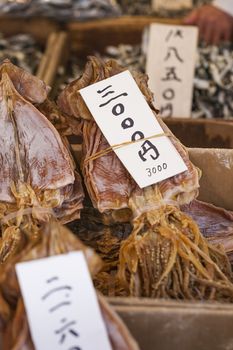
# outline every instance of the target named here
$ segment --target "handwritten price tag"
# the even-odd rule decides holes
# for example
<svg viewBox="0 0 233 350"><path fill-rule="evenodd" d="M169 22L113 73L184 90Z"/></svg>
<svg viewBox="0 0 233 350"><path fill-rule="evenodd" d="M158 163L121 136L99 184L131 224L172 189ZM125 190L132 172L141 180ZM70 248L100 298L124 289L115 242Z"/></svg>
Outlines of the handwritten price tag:
<svg viewBox="0 0 233 350"><path fill-rule="evenodd" d="M160 110L162 117L180 117L187 118L191 116L191 112L193 89L193 83L198 35L198 29L194 27L169 25L155 24L150 25L149 42L147 56L147 65L146 69L149 76L149 86L155 95L157 105Z"/></svg>
<svg viewBox="0 0 233 350"><path fill-rule="evenodd" d="M114 150L117 155L136 182L142 188L161 181L187 170L187 168L181 157L167 136L163 136L146 139L151 136L164 133L161 127L129 71L126 71L96 83L80 90L80 93L93 116L108 142L111 146L133 141L139 141L124 146Z"/></svg>
<svg viewBox="0 0 233 350"><path fill-rule="evenodd" d="M32 339L36 350L112 350L99 307L97 299L89 273L85 258L82 252L74 252L72 253L16 264L16 270L27 314Z"/></svg>

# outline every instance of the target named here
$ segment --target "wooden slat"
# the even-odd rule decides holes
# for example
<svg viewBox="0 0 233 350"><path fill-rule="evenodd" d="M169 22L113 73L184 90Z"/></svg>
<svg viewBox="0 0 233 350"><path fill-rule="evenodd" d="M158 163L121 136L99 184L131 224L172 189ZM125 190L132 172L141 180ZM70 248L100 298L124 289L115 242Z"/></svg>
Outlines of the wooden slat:
<svg viewBox="0 0 233 350"><path fill-rule="evenodd" d="M46 73L47 67L47 63L50 58L53 51L53 48L56 42L58 34L54 32L50 34L46 45L45 51L41 59L40 64L37 71L36 75L38 78L43 80L43 78Z"/></svg>
<svg viewBox="0 0 233 350"><path fill-rule="evenodd" d="M122 43L129 44L137 44L141 42L141 36L144 28L151 23L158 23L181 24L183 19L167 19L154 17L134 16L135 17L127 16L123 16L123 17L111 19L106 19L90 21L82 23L78 22L71 22L66 27L70 34L71 38L72 49L78 52L82 56L86 56L96 50L103 52L107 45L117 45Z"/></svg>
<svg viewBox="0 0 233 350"><path fill-rule="evenodd" d="M59 66L63 59L63 55L66 50L65 50L67 43L67 33L65 32L57 32L51 34L48 40L47 46L43 57L40 65L37 72L37 76L44 81L47 85L52 86L56 77L58 69Z"/></svg>
<svg viewBox="0 0 233 350"><path fill-rule="evenodd" d="M51 33L59 29L59 25L55 22L50 20L41 18L23 19L0 17L0 32L4 32L4 35L9 36L21 33L30 33L36 39L39 44L44 44Z"/></svg>

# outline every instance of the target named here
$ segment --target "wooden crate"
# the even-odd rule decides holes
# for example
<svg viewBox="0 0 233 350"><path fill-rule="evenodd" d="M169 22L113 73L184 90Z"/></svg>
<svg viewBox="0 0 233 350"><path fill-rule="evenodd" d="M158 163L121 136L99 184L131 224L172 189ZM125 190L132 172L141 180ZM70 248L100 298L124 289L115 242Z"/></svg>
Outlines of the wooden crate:
<svg viewBox="0 0 233 350"><path fill-rule="evenodd" d="M67 33L63 31L56 32L52 32L49 36L47 42L45 51L42 58L36 74L38 78L44 81L47 85L52 86L57 75L57 72L60 65L64 60L63 56L66 51L67 41Z"/></svg>
<svg viewBox="0 0 233 350"><path fill-rule="evenodd" d="M36 72L36 76L45 81L50 86L53 82L59 65L62 58L62 53L64 49L66 42L67 33L59 31L59 26L56 22L41 18L23 19L1 18L0 23L0 31L7 37L12 36L18 34L31 34L35 38L39 45L43 48L44 52Z"/></svg>
<svg viewBox="0 0 233 350"><path fill-rule="evenodd" d="M74 22L67 24L66 28L69 34L69 49L77 55L77 60L81 61L86 60L87 55L92 54L96 51L103 53L107 45L130 44L141 44L143 29L151 23L160 23L181 24L183 19L168 19L153 17L138 16L132 17L128 16L124 16L120 18L97 20L82 23ZM181 141L185 146L190 147L219 148L233 148L233 121L201 119L192 119L170 118L164 120L172 131ZM55 90L54 95L56 95L57 91L56 83L54 83Z"/></svg>
<svg viewBox="0 0 233 350"><path fill-rule="evenodd" d="M182 19L167 19L155 17L137 16L123 16L119 18L96 20L82 23L74 22L69 23L66 28L70 35L71 45L72 50L76 52L78 56L84 58L88 55L93 53L95 50L103 54L105 48L109 45L130 44L141 44L142 34L145 27L152 23L157 23L182 24Z"/></svg>
<svg viewBox="0 0 233 350"><path fill-rule="evenodd" d="M111 304L126 324L134 337L138 342L141 350L170 350L174 349L181 350L233 350L233 334L232 330L233 320L233 305L228 304L193 302L180 302L164 300L159 300L128 298L109 298Z"/></svg>
<svg viewBox="0 0 233 350"><path fill-rule="evenodd" d="M209 148L218 148L233 149L233 120L209 119L192 119L172 118L166 119L165 117L164 121L170 129L176 136L186 147Z"/></svg>

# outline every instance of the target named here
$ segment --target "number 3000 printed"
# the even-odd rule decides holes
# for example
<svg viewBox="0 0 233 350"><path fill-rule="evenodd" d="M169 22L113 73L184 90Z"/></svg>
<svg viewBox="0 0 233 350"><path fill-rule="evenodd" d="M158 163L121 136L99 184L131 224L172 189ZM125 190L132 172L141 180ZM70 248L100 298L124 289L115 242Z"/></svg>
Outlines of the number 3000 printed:
<svg viewBox="0 0 233 350"><path fill-rule="evenodd" d="M148 177L151 177L152 175L167 169L167 163L163 163L162 165L158 165L155 167L150 168L146 168Z"/></svg>

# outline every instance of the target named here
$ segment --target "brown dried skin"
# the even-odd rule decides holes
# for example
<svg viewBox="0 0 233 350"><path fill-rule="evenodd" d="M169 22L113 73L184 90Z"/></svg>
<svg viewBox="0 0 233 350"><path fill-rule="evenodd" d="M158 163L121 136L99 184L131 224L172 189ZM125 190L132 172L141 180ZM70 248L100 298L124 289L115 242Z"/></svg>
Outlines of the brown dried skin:
<svg viewBox="0 0 233 350"><path fill-rule="evenodd" d="M69 226L73 232L77 234L79 238L86 245L94 249L104 262L101 270L94 278L94 283L97 289L105 295L112 296L119 294L119 284L116 277L119 263L119 255L121 243L130 235L132 228L130 224L116 224L111 226L107 226L101 223L100 222L98 217L90 215L90 211L86 213L82 211L81 219L75 222L70 223ZM125 295L125 291L121 291L121 295Z"/></svg>
<svg viewBox="0 0 233 350"><path fill-rule="evenodd" d="M108 145L98 128L92 120L92 117L80 95L79 90L89 85L123 71L113 60L106 63L92 56L87 64L83 76L69 85L59 96L58 102L62 111L75 118L83 118L82 130L83 136L83 172L89 194L94 206L101 212L115 212L123 209L123 216L125 216L124 209L130 209L134 218L132 222L134 227L130 236L122 243L119 258L119 285L123 287L128 295L154 297L167 297L197 299L218 299L231 300L233 296L233 286L230 281L231 275L230 265L223 253L210 246L203 237L194 221L179 210L178 205L186 204L190 202L197 196L199 184L199 172L189 160L188 152L172 134L158 117L160 124L165 132L171 134L171 140L187 166L188 170L171 178L144 189L138 188L117 158L113 152L93 160L85 161L89 156L93 156L99 151L106 149ZM151 108L155 112L152 101L152 95L147 86L147 78L140 74L134 74L135 79Z"/></svg>
<svg viewBox="0 0 233 350"><path fill-rule="evenodd" d="M94 161L85 162L86 158L92 156L97 152L110 147L95 123L79 93L80 89L121 72L124 70L113 61L109 61L105 63L101 60L94 57L90 57L82 77L68 85L60 95L58 99L58 103L62 111L67 114L76 118L81 118L84 120L82 125L83 145L83 159L84 163L83 170L84 177L88 191L94 206L101 212L112 210L116 210L129 207L128 201L133 195L138 196L143 196L143 190L140 190L121 163L114 152L104 156L100 157ZM162 182L158 185L154 186L155 191L159 187L164 199L169 199L176 200L181 204L188 203L197 195L199 185L198 183L199 175L198 171L189 160L188 153L180 143L175 138L165 124L157 117L165 133L172 135L171 140L181 155L189 170ZM156 112L153 103L153 96L147 85L147 78L144 74L134 73L133 75L140 89L153 111Z"/></svg>
<svg viewBox="0 0 233 350"><path fill-rule="evenodd" d="M55 222L51 222L43 227L39 242L33 246L27 247L27 249L10 261L2 268L0 280L0 287L5 299L11 307L12 314L11 319L4 333L4 350L23 350L34 350L29 331L28 324L14 268L15 264L19 262L32 260L49 256L66 253L70 251L81 250L84 252L91 275L93 276L100 270L102 263L100 258L95 254L93 250L85 246L66 228L61 226ZM137 345L128 331L122 322L113 311L109 307L102 297L98 296L99 301L110 339L115 350L138 350ZM0 308L0 320L6 322L4 316Z"/></svg>
<svg viewBox="0 0 233 350"><path fill-rule="evenodd" d="M230 260L233 262L233 212L215 206L211 204L195 200L188 205L182 206L182 211L194 219L197 223L204 237L206 237L211 244L215 245L222 245Z"/></svg>
<svg viewBox="0 0 233 350"><path fill-rule="evenodd" d="M231 301L233 298L233 286L230 281L232 277L230 264L223 249L217 248L209 244L201 234L199 229L195 222L189 217L181 212L177 207L167 205L156 210L146 212L134 222L134 229L130 236L122 244L120 252L119 265L119 281L124 284L125 288L130 295L139 296L184 299L206 299Z"/></svg>
<svg viewBox="0 0 233 350"><path fill-rule="evenodd" d="M11 306L15 306L20 295L19 286L17 280L14 266L19 262L28 261L50 256L58 255L72 251L81 250L84 252L90 272L94 276L99 271L102 265L101 259L94 252L92 249L87 247L65 227L60 225L56 222L51 220L40 229L40 233L37 242L30 242L30 244L18 254L10 259L1 267L0 274L0 289L5 298Z"/></svg>
<svg viewBox="0 0 233 350"><path fill-rule="evenodd" d="M46 97L46 91L38 79L33 77L9 63L3 63L0 67L0 122L1 126L0 139L0 219L5 219L1 224L2 238L0 244L0 260L5 261L9 255L22 247L25 242L23 235L25 230L29 233L34 232L30 221L28 229L23 221L23 217L18 211L27 208L41 207L47 209L54 209L53 213L57 213L58 218L64 223L79 217L79 212L82 207L83 193L79 174L75 172L74 165L70 155L59 134L48 120L29 100L36 102L43 101ZM39 217L35 213L33 219L47 220L48 214L45 209L45 215L41 211ZM36 86L38 82L38 99L36 99ZM15 212L12 218L8 219L8 215Z"/></svg>
<svg viewBox="0 0 233 350"><path fill-rule="evenodd" d="M64 187L74 182L74 175L72 166L68 152L63 144L59 135L55 128L53 128L45 116L40 113L34 106L26 101L17 93L7 75L3 75L0 85L1 113L0 117L2 126L1 131L0 145L2 154L1 177L5 180L0 182L0 201L12 202L16 201L11 190L11 182L17 184L20 182L29 184L34 189L38 191L45 190L52 190Z"/></svg>
<svg viewBox="0 0 233 350"><path fill-rule="evenodd" d="M47 97L48 93L50 89L43 81L34 76L22 69L12 64L9 60L5 60L0 67L0 77L3 73L7 73L10 79L18 93L27 100L33 103L38 104L42 103Z"/></svg>
<svg viewBox="0 0 233 350"><path fill-rule="evenodd" d="M78 119L72 118L69 116L63 113L59 110L54 102L49 100L50 99L46 99L43 103L38 106L38 108L48 119L55 127L58 131L60 135L65 136L75 135L79 135L81 134L80 129L80 122Z"/></svg>

